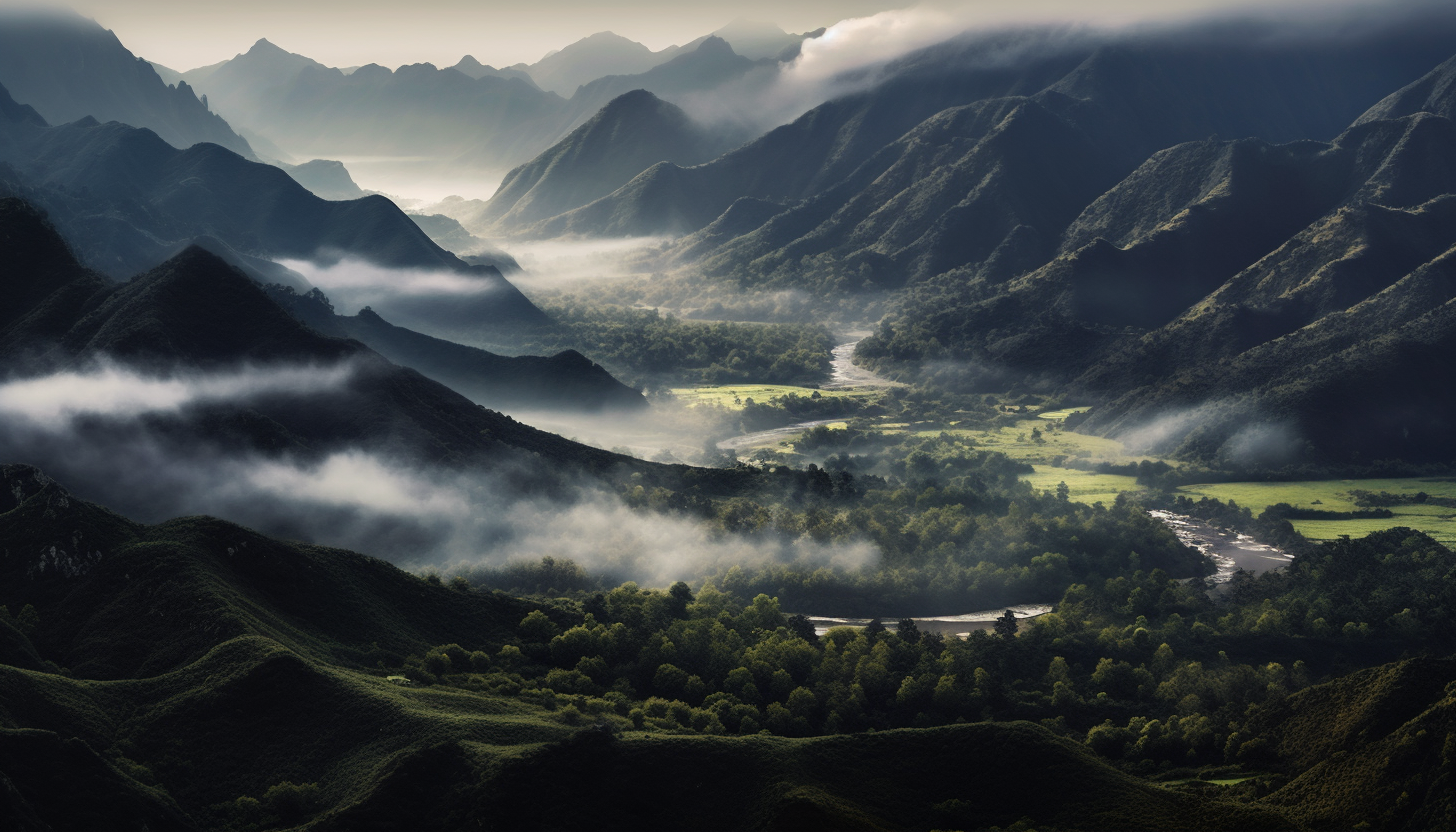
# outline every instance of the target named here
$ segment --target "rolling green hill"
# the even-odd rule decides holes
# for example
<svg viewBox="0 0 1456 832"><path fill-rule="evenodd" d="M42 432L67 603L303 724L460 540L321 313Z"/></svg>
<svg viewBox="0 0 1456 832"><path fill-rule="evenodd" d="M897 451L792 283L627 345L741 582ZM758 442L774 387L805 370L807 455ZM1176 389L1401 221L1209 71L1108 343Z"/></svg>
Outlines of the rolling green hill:
<svg viewBox="0 0 1456 832"><path fill-rule="evenodd" d="M574 727L565 711L547 710L526 696L390 684L380 669L428 645L452 642L490 651L515 640L517 625L536 605L503 596L450 589L352 552L282 543L219 520L192 517L144 527L77 499L32 467L6 465L0 517L0 605L31 608L28 640L48 666L30 669L6 655L0 667L0 817L20 829L104 828L227 829L291 827L306 821L314 829L604 828L815 829L915 830L1006 825L1023 818L1061 830L1286 830L1294 827L1270 810L1193 799L1116 771L1083 748L1030 723L981 724L812 739L669 736ZM575 615L547 608L548 615L567 625Z"/></svg>

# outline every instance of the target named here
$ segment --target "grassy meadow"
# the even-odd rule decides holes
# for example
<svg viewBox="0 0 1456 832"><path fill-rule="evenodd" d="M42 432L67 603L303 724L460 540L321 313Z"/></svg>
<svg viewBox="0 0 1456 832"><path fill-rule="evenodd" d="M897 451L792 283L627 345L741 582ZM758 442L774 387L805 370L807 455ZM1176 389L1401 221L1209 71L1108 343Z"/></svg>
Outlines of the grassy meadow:
<svg viewBox="0 0 1456 832"><path fill-rule="evenodd" d="M1298 508L1310 508L1331 511L1353 511L1359 508L1353 501L1349 492L1353 490L1412 494L1424 492L1433 496L1456 498L1456 478L1385 478L1261 483L1253 482L1198 484L1183 487L1178 490L1192 497L1206 496L1226 501L1233 500L1258 512L1267 505L1287 503ZM1316 520L1296 520L1292 523L1300 533L1312 539L1333 539L1343 535L1358 538L1375 531L1401 526L1418 529L1447 544L1456 543L1456 509L1428 504L1408 504L1389 507L1395 516L1387 519Z"/></svg>
<svg viewBox="0 0 1456 832"><path fill-rule="evenodd" d="M1140 490L1134 477L1099 473L1066 466L1067 461L1126 463L1151 458L1128 453L1118 440L1061 430L1058 424L1072 414L1089 408L1071 407L1029 415L1013 424L984 429L960 427L960 423L884 421L874 427L888 435L935 436L944 433L973 440L977 446L1034 466L1034 473L1022 477L1038 490L1051 491L1066 482L1073 501L1110 504L1120 493ZM1348 492L1355 490L1412 494L1423 491L1433 496L1456 498L1456 478L1386 478L1378 479L1277 482L1238 482L1185 485L1177 491L1193 498L1210 497L1248 507L1258 514L1271 505L1284 502L1296 507L1346 512L1359 509ZM1312 539L1333 539L1346 534L1354 538L1401 525L1418 529L1445 543L1456 543L1456 509L1425 504L1391 506L1394 517L1386 519L1292 520L1299 532ZM826 390L782 385L725 385L673 389L674 396L689 406L703 405L741 411L750 399L761 404L776 396L786 395L869 398L881 394L879 390ZM759 442L738 449L743 455L762 448L794 454L793 433L767 432ZM843 430L848 422L836 421L826 427Z"/></svg>
<svg viewBox="0 0 1456 832"><path fill-rule="evenodd" d="M731 410L742 410L750 398L757 404L766 404L772 397L796 395L808 398L816 393L825 398L867 398L878 394L875 390L822 390L815 388L786 385L756 384L705 386L672 388L671 393L684 404L690 406L706 405Z"/></svg>

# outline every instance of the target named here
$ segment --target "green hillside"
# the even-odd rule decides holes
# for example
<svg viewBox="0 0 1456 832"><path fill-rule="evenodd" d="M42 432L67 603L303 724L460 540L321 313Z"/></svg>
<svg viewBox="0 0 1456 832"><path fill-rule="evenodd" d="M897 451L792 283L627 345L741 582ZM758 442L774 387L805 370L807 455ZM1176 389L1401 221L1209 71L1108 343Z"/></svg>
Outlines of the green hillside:
<svg viewBox="0 0 1456 832"><path fill-rule="evenodd" d="M450 687L402 687L383 678L402 656L441 643L515 644L518 625L537 604L440 585L355 553L276 542L226 522L196 517L143 527L74 498L34 469L11 465L2 471L8 503L0 517L1 606L33 610L0 627L1 634L25 627L45 667L27 669L9 653L0 669L0 775L8 785L0 813L23 829L72 828L105 818L97 828L232 829L289 827L307 820L317 829L412 828L661 828L686 820L708 829L876 829L981 828L1028 818L1060 830L1290 829L1277 815L1257 808L1203 804L1116 771L1081 747L1030 723L986 724L814 739L623 735L573 725L565 710L546 710L538 700ZM576 614L546 608L549 618L568 626Z"/></svg>

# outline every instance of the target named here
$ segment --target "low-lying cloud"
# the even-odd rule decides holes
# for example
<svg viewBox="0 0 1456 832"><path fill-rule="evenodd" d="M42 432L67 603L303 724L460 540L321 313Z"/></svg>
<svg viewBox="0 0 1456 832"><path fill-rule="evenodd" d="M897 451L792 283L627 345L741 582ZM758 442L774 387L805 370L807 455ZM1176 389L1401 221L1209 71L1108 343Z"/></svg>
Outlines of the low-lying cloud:
<svg viewBox="0 0 1456 832"><path fill-rule="evenodd" d="M775 533L753 536L719 534L698 518L632 510L610 491L588 479L544 495L515 485L541 473L514 467L530 463L504 462L493 470L444 468L359 445L315 453L303 448L279 452L248 451L195 425L245 412L252 396L306 394L323 386L345 384L346 368L249 369L157 379L114 365L89 373L64 373L0 386L0 461L34 464L76 494L141 522L154 523L180 516L210 514L275 536L347 548L391 560L407 568L452 570L552 557L573 559L595 573L657 585L694 579L730 566L782 562L853 568L874 562L878 553L870 543L822 544L807 538L786 539Z"/></svg>
<svg viewBox="0 0 1456 832"><path fill-rule="evenodd" d="M271 394L299 394L334 389L345 385L354 372L353 364L345 363L325 367L303 366L246 367L226 372L206 374L187 372L164 376L147 374L122 366L104 362L85 370L64 372L37 378L14 380L0 384L0 416L52 423L83 415L131 417L154 412L175 412L194 404L244 399Z"/></svg>
<svg viewBox="0 0 1456 832"><path fill-rule="evenodd" d="M467 297L485 295L497 290L496 285L475 275L459 272L380 266L361 259L348 257L320 262L290 259L278 260L279 264L297 272L329 294L364 299L385 300L398 297L437 296Z"/></svg>
<svg viewBox="0 0 1456 832"><path fill-rule="evenodd" d="M821 103L873 87L896 62L920 50L961 38L972 48L959 57L970 68L1012 67L1069 50L1085 49L1124 33L1182 28L1193 34L1204 24L1241 17L1278 23L1270 29L1294 36L1321 37L1362 28L1349 22L1362 16L1383 25L1390 22L1394 11L1440 7L1426 0L1377 4L1364 0L1175 0L1151 5L1143 0L1113 0L1092 4L1077 0L1030 0L1018 3L986 2L930 2L837 22L820 37L804 41L799 56L768 75L756 72L710 93L673 99L699 121L767 129L788 122Z"/></svg>

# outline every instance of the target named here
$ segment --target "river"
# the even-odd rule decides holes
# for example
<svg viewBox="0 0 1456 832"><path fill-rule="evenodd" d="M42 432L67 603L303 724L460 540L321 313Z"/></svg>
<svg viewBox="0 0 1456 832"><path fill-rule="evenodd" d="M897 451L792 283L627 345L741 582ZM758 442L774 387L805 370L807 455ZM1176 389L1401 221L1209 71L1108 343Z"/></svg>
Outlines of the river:
<svg viewBox="0 0 1456 832"><path fill-rule="evenodd" d="M1024 604L950 616L911 617L922 632L936 632L945 635L963 638L973 631L988 631L993 628L995 620L1003 616L1007 609L1011 610L1017 619L1027 619L1046 614L1052 610L1052 606L1044 604ZM805 616L814 625L816 634L822 636L832 628L840 627L863 628L874 619L868 618L844 618L820 616ZM899 618L881 618L881 623L888 629L893 630L897 627Z"/></svg>
<svg viewBox="0 0 1456 832"><path fill-rule="evenodd" d="M1293 561L1293 557L1279 549L1256 541L1248 535L1227 531L1190 517L1162 510L1150 510L1148 514L1168 526L1183 544L1196 549L1215 563L1218 572L1208 580L1217 585L1225 584L1239 568L1257 574L1283 568Z"/></svg>
<svg viewBox="0 0 1456 832"><path fill-rule="evenodd" d="M856 366L852 360L854 351L858 343L871 334L869 331L849 331L841 334L842 342L831 350L831 376L829 381L822 385L823 389L842 389L866 387L882 387L891 386L894 382L879 376L869 370Z"/></svg>
<svg viewBox="0 0 1456 832"><path fill-rule="evenodd" d="M841 334L842 342L831 350L831 379L821 387L827 390L838 390L854 388L892 386L893 382L853 364L852 357L856 345L871 333L867 331L852 331ZM717 448L736 452L748 448L770 444L777 440L793 437L811 428L843 421L843 419L829 419L808 421L763 431L732 437L717 443Z"/></svg>

